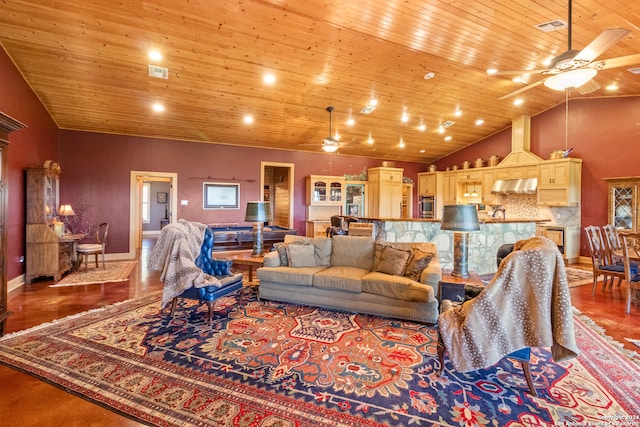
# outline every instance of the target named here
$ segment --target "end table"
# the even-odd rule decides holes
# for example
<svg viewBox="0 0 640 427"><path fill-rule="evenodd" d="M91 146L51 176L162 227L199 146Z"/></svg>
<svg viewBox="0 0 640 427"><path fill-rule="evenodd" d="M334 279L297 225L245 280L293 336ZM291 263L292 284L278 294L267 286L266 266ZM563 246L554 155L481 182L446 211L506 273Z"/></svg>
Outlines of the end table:
<svg viewBox="0 0 640 427"><path fill-rule="evenodd" d="M451 270L443 270L439 288L438 301L440 302L445 299L455 302L463 302L465 297L465 292L464 288L467 284L480 287L484 287L484 284L478 275L473 272L469 272L469 278L463 278L451 275Z"/></svg>

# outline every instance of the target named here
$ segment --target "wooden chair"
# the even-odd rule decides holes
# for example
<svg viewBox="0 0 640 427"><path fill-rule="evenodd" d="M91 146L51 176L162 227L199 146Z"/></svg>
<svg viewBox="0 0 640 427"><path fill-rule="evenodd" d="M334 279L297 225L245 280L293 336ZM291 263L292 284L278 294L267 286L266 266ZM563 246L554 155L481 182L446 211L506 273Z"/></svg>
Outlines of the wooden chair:
<svg viewBox="0 0 640 427"><path fill-rule="evenodd" d="M600 227L594 226L586 226L585 231L592 261L593 277L593 281L592 294L594 294L597 284L599 275L603 275L603 291L607 288L607 283L611 278L611 286L614 278L624 279L624 266L620 264L616 264L611 261L611 257L607 250L607 247Z"/></svg>
<svg viewBox="0 0 640 427"><path fill-rule="evenodd" d="M622 259L615 254L616 251L621 251L622 245L617 232L615 228L612 224L605 224L602 228L603 237L605 242L607 246L607 249L611 257L611 262L622 262Z"/></svg>
<svg viewBox="0 0 640 427"><path fill-rule="evenodd" d="M640 233L624 233L622 236L622 248L625 279L628 285L627 296L626 313L630 313L631 305L632 301L638 302L638 294L640 291L640 274L638 274L638 266L637 262L640 261Z"/></svg>
<svg viewBox="0 0 640 427"><path fill-rule="evenodd" d="M95 255L96 268L99 268L98 255L101 254L102 258L102 263L103 269L106 269L105 262L106 239L108 234L109 224L107 223L101 223L98 227L95 237L96 237L96 243L86 243L77 245L76 251L79 257L84 258L85 268L86 272L88 269L88 261L89 255ZM80 261L82 264L82 259Z"/></svg>

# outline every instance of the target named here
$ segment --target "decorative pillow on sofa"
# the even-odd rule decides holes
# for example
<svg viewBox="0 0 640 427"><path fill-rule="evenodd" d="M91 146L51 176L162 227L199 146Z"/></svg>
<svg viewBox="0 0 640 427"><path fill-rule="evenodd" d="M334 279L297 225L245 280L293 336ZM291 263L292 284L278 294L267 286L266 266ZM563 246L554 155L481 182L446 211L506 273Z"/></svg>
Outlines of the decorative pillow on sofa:
<svg viewBox="0 0 640 427"><path fill-rule="evenodd" d="M386 246L382 252L380 261L376 267L375 271L388 274L400 276L404 273L408 261L412 251L396 249L390 246Z"/></svg>
<svg viewBox="0 0 640 427"><path fill-rule="evenodd" d="M416 249L414 249L410 258L406 266L406 269L404 273L404 276L408 277L412 280L419 282L423 271L428 265L431 260L433 259L434 255L433 253L426 252Z"/></svg>
<svg viewBox="0 0 640 427"><path fill-rule="evenodd" d="M289 267L312 267L316 266L315 255L315 249L313 245L303 244L290 244L286 246L287 255L289 263L288 264Z"/></svg>

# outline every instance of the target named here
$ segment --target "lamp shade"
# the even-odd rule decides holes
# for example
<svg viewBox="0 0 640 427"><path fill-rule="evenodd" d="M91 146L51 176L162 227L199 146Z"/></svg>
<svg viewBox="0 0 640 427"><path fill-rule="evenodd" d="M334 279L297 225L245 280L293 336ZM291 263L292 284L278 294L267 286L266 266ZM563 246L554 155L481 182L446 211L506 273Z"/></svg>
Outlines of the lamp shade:
<svg viewBox="0 0 640 427"><path fill-rule="evenodd" d="M544 80L544 85L551 89L561 91L573 88L577 88L585 84L597 74L597 70L590 68L583 68L566 71L552 76Z"/></svg>
<svg viewBox="0 0 640 427"><path fill-rule="evenodd" d="M58 215L63 216L71 216L76 215L71 205L69 204L64 204L59 207Z"/></svg>
<svg viewBox="0 0 640 427"><path fill-rule="evenodd" d="M441 225L441 230L460 231L477 231L480 229L478 219L476 207L473 205L445 205L443 208L443 213Z"/></svg>
<svg viewBox="0 0 640 427"><path fill-rule="evenodd" d="M265 222L271 219L270 206L268 202L256 201L247 202L247 206L245 218L245 221L250 222Z"/></svg>

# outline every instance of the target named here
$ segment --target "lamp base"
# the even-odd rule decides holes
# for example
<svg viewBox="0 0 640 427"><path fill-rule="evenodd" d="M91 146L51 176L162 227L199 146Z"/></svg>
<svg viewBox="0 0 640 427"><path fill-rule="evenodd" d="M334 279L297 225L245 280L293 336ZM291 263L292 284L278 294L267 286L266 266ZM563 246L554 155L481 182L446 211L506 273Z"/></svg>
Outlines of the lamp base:
<svg viewBox="0 0 640 427"><path fill-rule="evenodd" d="M454 256L452 276L463 278L471 277L468 270L468 249L469 235L465 232L454 232Z"/></svg>
<svg viewBox="0 0 640 427"><path fill-rule="evenodd" d="M263 222L254 222L253 225L253 251L250 257L263 257Z"/></svg>

